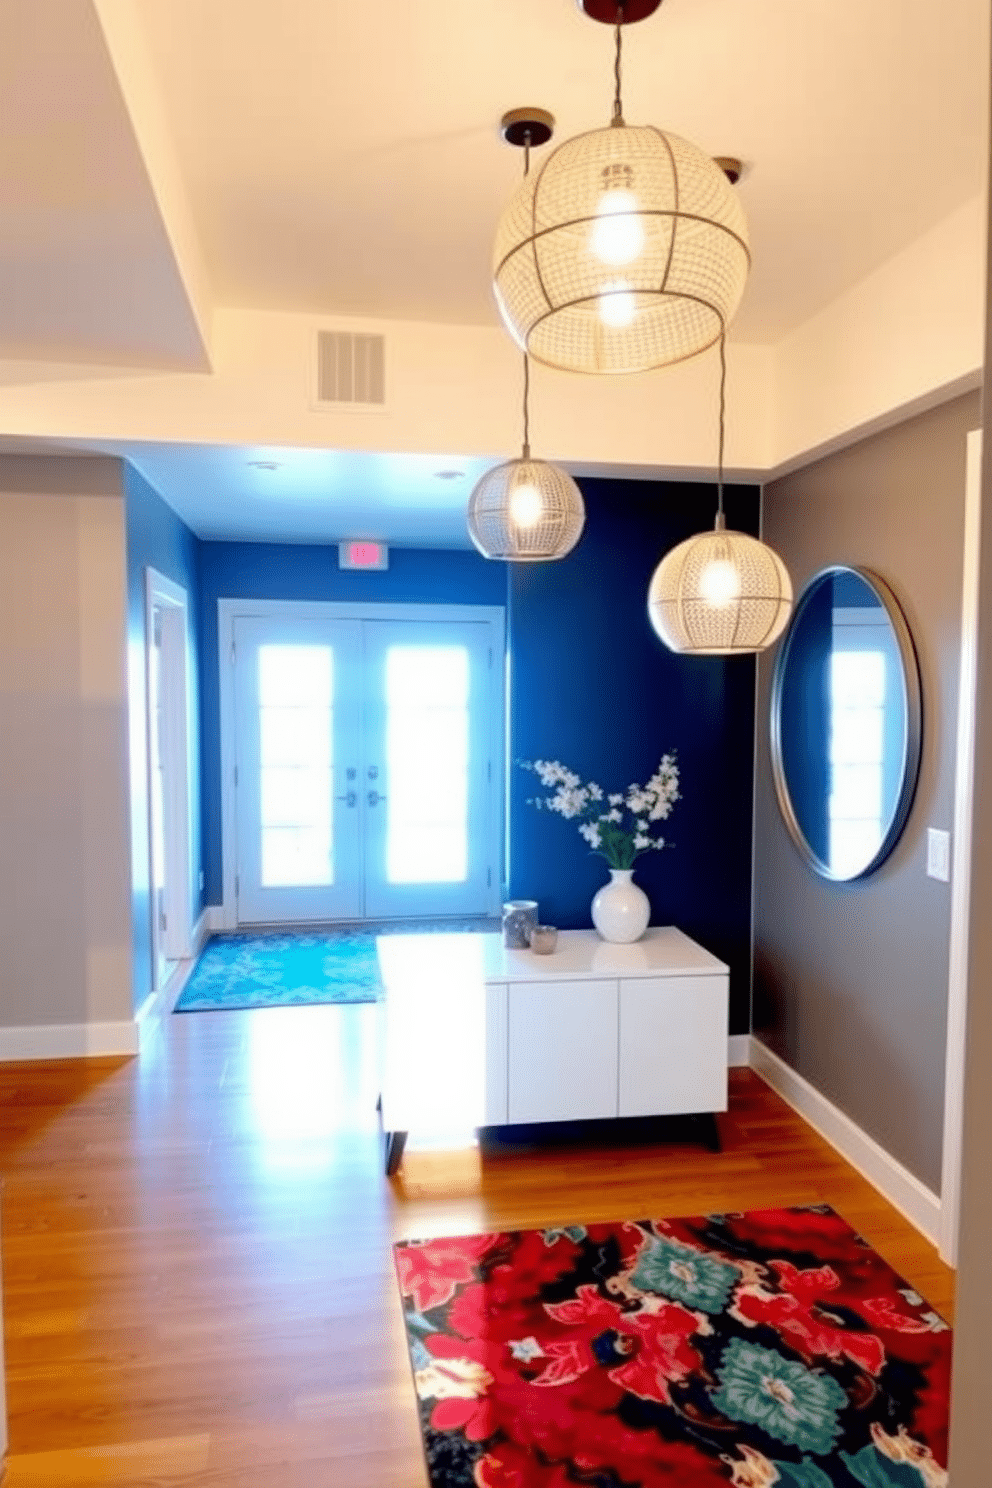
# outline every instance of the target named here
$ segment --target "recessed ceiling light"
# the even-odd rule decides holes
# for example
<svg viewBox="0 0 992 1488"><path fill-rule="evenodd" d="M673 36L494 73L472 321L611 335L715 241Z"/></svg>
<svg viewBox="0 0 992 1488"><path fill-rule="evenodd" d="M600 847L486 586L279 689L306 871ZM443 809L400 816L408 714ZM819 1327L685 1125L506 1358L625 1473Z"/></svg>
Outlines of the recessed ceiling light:
<svg viewBox="0 0 992 1488"><path fill-rule="evenodd" d="M450 481L464 478L465 472L457 469L446 469L435 472L435 479Z"/></svg>

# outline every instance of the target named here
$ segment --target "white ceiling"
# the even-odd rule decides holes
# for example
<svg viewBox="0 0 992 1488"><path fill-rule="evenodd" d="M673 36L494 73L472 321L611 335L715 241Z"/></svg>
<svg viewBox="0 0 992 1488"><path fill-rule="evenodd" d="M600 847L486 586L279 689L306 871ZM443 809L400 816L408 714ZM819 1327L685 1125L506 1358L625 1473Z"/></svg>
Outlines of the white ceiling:
<svg viewBox="0 0 992 1488"><path fill-rule="evenodd" d="M204 345L188 290L199 274L214 305L478 324L495 323L488 268L495 222L519 177L522 160L498 138L497 120L507 108L530 103L553 111L560 139L608 122L612 87L612 34L582 16L573 0L448 0L377 0L7 0L0 12L0 383L19 379L14 362L34 364L31 377L71 375L72 363L203 371ZM747 166L739 191L750 224L754 267L732 338L772 345L985 186L989 0L786 0L665 0L655 16L625 32L625 114L682 133L712 153L740 155ZM126 451L199 534L315 539L364 534L402 541L418 530L451 541L472 480L437 482L431 460L400 464L385 457L137 446ZM124 31L144 70L119 72ZM250 460L278 457L280 469L260 472Z"/></svg>
<svg viewBox="0 0 992 1488"><path fill-rule="evenodd" d="M468 494L489 463L474 459L311 450L132 444L118 448L201 539L314 543L369 538L403 547L467 548L465 517Z"/></svg>
<svg viewBox="0 0 992 1488"><path fill-rule="evenodd" d="M412 0L296 0L282 7L272 0L142 0L141 13L211 276L222 303L470 322L495 320L488 267L495 223L522 170L521 156L498 139L497 120L510 107L537 103L556 114L559 139L609 123L613 64L611 30L582 16L574 0ZM657 14L625 32L625 116L681 133L712 153L740 156L749 168L740 189L754 242L754 272L734 333L738 339L772 342L982 188L985 166L988 0L786 0L665 0Z"/></svg>

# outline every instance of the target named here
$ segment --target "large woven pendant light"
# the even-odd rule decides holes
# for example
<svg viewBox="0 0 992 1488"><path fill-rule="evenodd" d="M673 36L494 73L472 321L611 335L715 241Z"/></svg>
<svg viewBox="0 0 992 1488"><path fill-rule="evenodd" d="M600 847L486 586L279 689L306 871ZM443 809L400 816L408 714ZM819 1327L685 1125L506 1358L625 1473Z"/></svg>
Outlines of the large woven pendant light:
<svg viewBox="0 0 992 1488"><path fill-rule="evenodd" d="M616 33L615 98L611 125L563 142L524 181L504 211L497 230L493 261L494 290L503 319L514 338L535 360L560 369L596 374L640 372L686 360L716 343L739 306L750 264L747 226L741 206L721 166L691 142L652 126L628 127L622 116L620 69L623 25L654 13L661 0L579 0L584 11L594 19L614 24Z"/></svg>
<svg viewBox="0 0 992 1488"><path fill-rule="evenodd" d="M564 557L579 542L585 519L583 497L571 475L552 464L531 458L529 439L529 362L525 354L523 411L524 434L521 458L503 463L487 471L475 485L469 500L467 522L469 535L476 548L487 558L526 562L553 561Z"/></svg>
<svg viewBox="0 0 992 1488"><path fill-rule="evenodd" d="M471 493L467 515L468 532L474 545L487 558L523 562L546 562L563 558L579 542L586 516L580 490L570 475L552 464L531 458L529 439L529 400L530 364L526 351L523 360L523 442L521 458L497 465L482 476ZM506 142L524 151L524 179L530 170L530 148L546 144L552 136L555 121L549 112L536 108L518 108L503 115L500 130Z"/></svg>
<svg viewBox="0 0 992 1488"><path fill-rule="evenodd" d="M714 531L693 536L667 553L653 575L648 594L648 614L654 630L672 651L700 655L726 655L763 651L781 635L789 619L792 603L792 584L782 560L769 546L746 534L727 530L723 506L723 478L726 370L725 339L720 337L720 419L718 473L718 509Z"/></svg>

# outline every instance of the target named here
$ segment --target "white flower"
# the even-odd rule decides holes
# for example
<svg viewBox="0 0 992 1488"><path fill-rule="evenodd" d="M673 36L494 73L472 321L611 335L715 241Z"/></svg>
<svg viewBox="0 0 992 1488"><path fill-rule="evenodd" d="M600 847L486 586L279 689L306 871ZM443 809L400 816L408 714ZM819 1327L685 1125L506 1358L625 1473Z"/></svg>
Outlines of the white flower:
<svg viewBox="0 0 992 1488"><path fill-rule="evenodd" d="M601 841L601 836L599 826L595 823L582 823L579 827L579 832L594 850L600 849Z"/></svg>
<svg viewBox="0 0 992 1488"><path fill-rule="evenodd" d="M552 801L552 809L558 811L564 818L569 819L582 814L588 802L588 792L576 786L567 786L563 785L559 789Z"/></svg>
<svg viewBox="0 0 992 1488"><path fill-rule="evenodd" d="M614 867L618 862L630 864L639 853L665 846L664 837L651 838L651 823L668 818L674 802L679 799L679 774L675 754L663 755L656 770L645 786L631 783L625 790L606 794L596 781L582 783L578 774L557 760L520 761L523 767L534 771L550 794L537 798L529 798L529 804L575 822L583 839Z"/></svg>

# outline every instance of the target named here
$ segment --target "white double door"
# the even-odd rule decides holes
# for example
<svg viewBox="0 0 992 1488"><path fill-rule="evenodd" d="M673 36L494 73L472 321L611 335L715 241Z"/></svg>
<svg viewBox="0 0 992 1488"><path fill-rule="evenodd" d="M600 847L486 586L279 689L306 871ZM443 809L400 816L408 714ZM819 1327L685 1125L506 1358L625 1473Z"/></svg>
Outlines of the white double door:
<svg viewBox="0 0 992 1488"><path fill-rule="evenodd" d="M500 817L496 749L502 729L494 711L501 701L494 628L489 621L270 615L232 617L236 754L237 919L245 923L488 914L498 906Z"/></svg>

